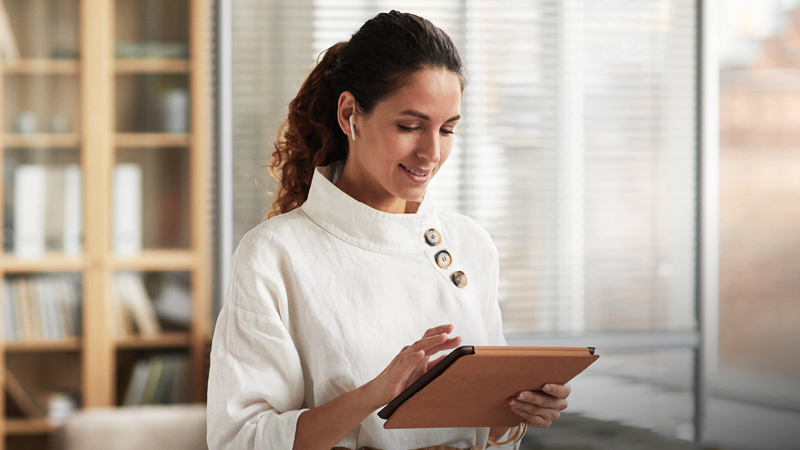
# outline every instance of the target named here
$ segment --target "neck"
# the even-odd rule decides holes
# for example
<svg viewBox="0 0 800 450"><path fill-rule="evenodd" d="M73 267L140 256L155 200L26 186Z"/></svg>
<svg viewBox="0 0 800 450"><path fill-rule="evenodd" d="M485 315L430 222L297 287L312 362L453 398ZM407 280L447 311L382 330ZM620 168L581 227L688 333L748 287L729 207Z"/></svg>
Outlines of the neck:
<svg viewBox="0 0 800 450"><path fill-rule="evenodd" d="M398 214L409 214L416 213L419 207L419 202L408 201L395 197L381 189L374 189L365 182L357 182L348 169L346 163L341 174L335 184L336 187L354 199L373 208L387 213Z"/></svg>

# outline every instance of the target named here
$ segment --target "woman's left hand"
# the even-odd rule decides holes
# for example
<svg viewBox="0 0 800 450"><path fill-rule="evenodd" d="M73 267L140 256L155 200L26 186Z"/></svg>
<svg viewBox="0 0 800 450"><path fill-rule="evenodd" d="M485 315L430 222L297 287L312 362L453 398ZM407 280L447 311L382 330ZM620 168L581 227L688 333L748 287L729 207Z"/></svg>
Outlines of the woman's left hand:
<svg viewBox="0 0 800 450"><path fill-rule="evenodd" d="M543 387L543 392L524 391L520 392L513 398L509 400L509 405L514 413L520 416L527 425L540 428L547 428L556 420L560 417L562 411L567 408L567 398L571 392L569 384L564 385L548 384Z"/></svg>

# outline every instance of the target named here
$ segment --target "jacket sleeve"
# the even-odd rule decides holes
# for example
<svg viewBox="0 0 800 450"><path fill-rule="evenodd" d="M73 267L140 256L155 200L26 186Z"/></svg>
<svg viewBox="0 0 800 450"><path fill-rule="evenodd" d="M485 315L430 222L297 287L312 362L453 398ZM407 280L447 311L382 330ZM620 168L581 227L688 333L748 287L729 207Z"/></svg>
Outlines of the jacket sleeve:
<svg viewBox="0 0 800 450"><path fill-rule="evenodd" d="M265 267L256 255L265 253L240 245L233 257L233 265L225 303L218 318L212 343L208 390L207 441L210 450L225 449L283 450L292 448L298 418L303 411L304 381L300 358L289 332L278 311L281 296L285 296L285 289L279 281L270 281L269 266Z"/></svg>

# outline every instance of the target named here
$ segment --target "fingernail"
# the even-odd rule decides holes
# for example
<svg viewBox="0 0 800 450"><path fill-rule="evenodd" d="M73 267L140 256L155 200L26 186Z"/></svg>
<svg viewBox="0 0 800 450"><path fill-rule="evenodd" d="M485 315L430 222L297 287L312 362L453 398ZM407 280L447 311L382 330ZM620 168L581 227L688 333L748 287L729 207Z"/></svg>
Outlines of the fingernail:
<svg viewBox="0 0 800 450"><path fill-rule="evenodd" d="M552 391L552 387L550 385L546 385L543 387L543 391L548 393Z"/></svg>
<svg viewBox="0 0 800 450"><path fill-rule="evenodd" d="M520 400L525 400L526 397L524 393L520 393L517 398Z"/></svg>
<svg viewBox="0 0 800 450"><path fill-rule="evenodd" d="M509 403L511 407L512 406L516 406L518 403L517 401L512 399Z"/></svg>

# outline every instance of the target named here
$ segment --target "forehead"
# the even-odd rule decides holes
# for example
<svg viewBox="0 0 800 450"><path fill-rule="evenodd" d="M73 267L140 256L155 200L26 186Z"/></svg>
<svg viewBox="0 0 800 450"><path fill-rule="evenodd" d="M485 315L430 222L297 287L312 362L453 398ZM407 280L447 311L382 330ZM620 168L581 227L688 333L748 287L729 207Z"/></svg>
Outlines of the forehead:
<svg viewBox="0 0 800 450"><path fill-rule="evenodd" d="M442 118L446 120L460 114L461 98L461 81L459 76L445 69L423 69L412 74L406 84L387 97L376 106L375 111L390 114L397 114L403 111L412 110L425 114L433 119Z"/></svg>

